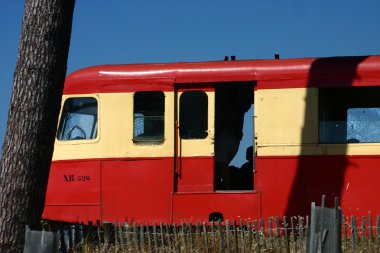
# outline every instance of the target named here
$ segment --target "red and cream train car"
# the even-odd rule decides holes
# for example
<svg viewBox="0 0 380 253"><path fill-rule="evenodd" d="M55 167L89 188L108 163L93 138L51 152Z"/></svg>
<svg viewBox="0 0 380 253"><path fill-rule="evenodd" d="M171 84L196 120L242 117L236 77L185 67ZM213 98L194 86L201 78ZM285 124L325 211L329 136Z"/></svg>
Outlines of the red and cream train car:
<svg viewBox="0 0 380 253"><path fill-rule="evenodd" d="M94 66L71 73L66 79L61 113L50 174L43 218L70 222L133 221L140 223L198 221L220 218L225 219L256 219L260 217L307 214L311 201L318 201L323 193L331 202L338 195L344 215L365 215L369 213L380 213L380 56L364 57L344 57L272 60L258 60L182 63ZM244 137L253 144L253 158L240 169L229 165ZM253 112L250 118L254 123L254 131L243 135L244 113Z"/></svg>

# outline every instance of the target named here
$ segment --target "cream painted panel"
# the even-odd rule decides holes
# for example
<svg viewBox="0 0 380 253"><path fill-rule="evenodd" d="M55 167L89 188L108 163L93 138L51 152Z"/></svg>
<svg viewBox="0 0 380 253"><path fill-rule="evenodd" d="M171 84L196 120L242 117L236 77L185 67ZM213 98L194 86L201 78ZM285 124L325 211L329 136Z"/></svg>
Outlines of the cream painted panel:
<svg viewBox="0 0 380 253"><path fill-rule="evenodd" d="M324 145L326 154L329 155L380 155L380 143L351 143L349 144L326 144Z"/></svg>
<svg viewBox="0 0 380 253"><path fill-rule="evenodd" d="M165 138L164 142L157 145L146 145L133 143L133 93L105 93L97 95L77 95L63 96L62 103L69 97L94 97L98 99L98 135L96 140L90 140L56 141L53 157L53 160L86 159L96 158L135 157L167 157L174 156L174 92L165 92Z"/></svg>
<svg viewBox="0 0 380 253"><path fill-rule="evenodd" d="M259 90L255 92L255 135L257 143L257 147L272 145L287 145L314 144L318 143L318 93L317 89L293 88L295 89L277 89Z"/></svg>
<svg viewBox="0 0 380 253"><path fill-rule="evenodd" d="M89 94L83 94L79 95L65 95L62 97L60 117L63 109L64 102L69 98L84 97L93 97L97 99L98 104L98 129L97 138L93 140L78 140L64 141L60 141L56 139L54 147L53 157L52 160L82 159L100 157L102 156L102 132L100 127L102 123L102 115L100 109L102 106L102 100L99 95Z"/></svg>
<svg viewBox="0 0 380 253"><path fill-rule="evenodd" d="M101 141L102 149L102 153L100 157L104 158L113 157L128 157L128 143L132 141L128 134L130 129L133 124L133 112L131 112L133 105L133 95L130 93L101 93L102 105L101 109L102 119L101 129L102 133Z"/></svg>
<svg viewBox="0 0 380 253"><path fill-rule="evenodd" d="M283 89L259 90L255 92L255 124L256 152L257 156L286 156L309 155L380 155L380 143L361 143L339 144L318 144L318 90L315 88L303 89Z"/></svg>
<svg viewBox="0 0 380 253"><path fill-rule="evenodd" d="M257 149L257 156L288 156L309 155L321 155L325 154L325 150L324 147L322 147L312 144L302 145L286 145L266 146L262 146L258 148Z"/></svg>
<svg viewBox="0 0 380 253"><path fill-rule="evenodd" d="M287 156L310 155L380 155L380 144L376 143L370 143L366 144L325 144L317 145L319 144L295 145L296 146L288 145L262 146L257 149L257 156Z"/></svg>
<svg viewBox="0 0 380 253"><path fill-rule="evenodd" d="M178 148L178 154L183 157L208 156L214 156L214 125L215 119L214 121L215 109L215 92L206 92L208 99L208 136L204 139L197 139L193 140L181 139L180 144ZM183 92L178 92L178 99L177 104L179 109L179 100ZM178 119L179 117L179 110L178 111Z"/></svg>

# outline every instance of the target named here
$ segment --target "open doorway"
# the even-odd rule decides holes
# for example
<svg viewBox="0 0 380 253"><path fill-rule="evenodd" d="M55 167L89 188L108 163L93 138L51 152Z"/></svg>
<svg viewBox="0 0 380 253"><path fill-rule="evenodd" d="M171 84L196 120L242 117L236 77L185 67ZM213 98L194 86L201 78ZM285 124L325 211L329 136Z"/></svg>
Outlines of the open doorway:
<svg viewBox="0 0 380 253"><path fill-rule="evenodd" d="M254 84L245 82L236 82L232 83L221 83L215 85L215 163L214 184L215 190L253 190L253 127L245 127L252 130L243 134L243 127L253 125L253 107L254 101L253 90ZM243 145L245 150L242 150Z"/></svg>

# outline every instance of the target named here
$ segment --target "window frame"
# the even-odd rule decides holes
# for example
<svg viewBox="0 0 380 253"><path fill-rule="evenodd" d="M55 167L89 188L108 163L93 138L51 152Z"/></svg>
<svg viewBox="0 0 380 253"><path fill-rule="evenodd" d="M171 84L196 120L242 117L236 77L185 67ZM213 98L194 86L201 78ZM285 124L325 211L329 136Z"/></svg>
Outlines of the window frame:
<svg viewBox="0 0 380 253"><path fill-rule="evenodd" d="M99 142L99 141L101 137L101 103L98 94L77 94L75 95L63 95L62 99L61 106L58 123L57 125L56 132L55 141L57 145L63 145L84 144L90 144ZM97 134L96 138L90 139L65 140L62 140L58 139L58 133L63 113L65 103L70 99L74 99L77 98L93 98L96 100L97 104Z"/></svg>
<svg viewBox="0 0 380 253"><path fill-rule="evenodd" d="M324 147L328 148L329 147L337 147L348 146L346 147L356 146L360 147L361 146L376 146L380 145L380 141L378 142L349 142L347 139L348 136L346 136L346 141L344 142L322 142L321 137L322 136L321 131L322 113L322 109L323 105L321 103L322 98L321 97L321 89L325 90L326 91L334 89L335 91L338 90L346 90L356 88L356 89L365 88L370 88L370 87L379 89L379 93L380 91L380 86L358 86L354 87L328 87L318 88L318 111L317 115L318 115L317 121L318 125L318 145ZM348 114L347 114L349 109L359 109L359 107L349 107L350 103L347 103L347 100L345 100L346 106L347 104L345 111L346 112L345 119L346 125L345 123L346 130L348 126ZM378 107L366 107L362 105L360 108L380 108L380 106ZM335 104L328 101L329 102L333 105ZM344 95L347 96L349 95ZM341 116L343 115L338 115ZM347 132L346 135L348 134Z"/></svg>
<svg viewBox="0 0 380 253"><path fill-rule="evenodd" d="M208 116L209 99L207 93L203 90L186 90L182 92L179 97L179 137L180 139L189 140L203 140L208 138L209 132L209 114ZM181 135L182 131L182 121L181 117L182 113L182 102L183 97L187 92L187 94L194 93L202 93L206 99L206 107L202 109L205 109L206 119L206 127L205 132L204 130L205 136L202 138L189 138L187 137L185 138Z"/></svg>
<svg viewBox="0 0 380 253"><path fill-rule="evenodd" d="M162 145L164 144L166 140L165 136L166 128L166 96L164 91L158 90L141 90L143 91L139 91L133 92L132 103L132 141L134 145L143 146ZM135 138L135 113L139 113L140 112L135 112L135 95L139 93L147 93L150 92L161 93L163 97L163 115L161 116L147 116L150 117L162 117L163 119L163 136L161 139L143 140L139 139L141 140Z"/></svg>

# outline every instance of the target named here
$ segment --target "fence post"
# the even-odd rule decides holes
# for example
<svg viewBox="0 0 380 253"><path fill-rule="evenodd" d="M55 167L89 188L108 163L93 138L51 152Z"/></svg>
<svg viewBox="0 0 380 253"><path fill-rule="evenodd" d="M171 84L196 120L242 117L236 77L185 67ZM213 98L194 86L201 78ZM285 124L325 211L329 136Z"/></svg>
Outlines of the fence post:
<svg viewBox="0 0 380 253"><path fill-rule="evenodd" d="M190 242L190 252L193 252L193 242L194 244L193 235L193 229L192 224L190 221L189 226Z"/></svg>
<svg viewBox="0 0 380 253"><path fill-rule="evenodd" d="M213 252L215 253L216 251L216 240L214 228L214 221L211 221L210 228L211 226L212 240Z"/></svg>
<svg viewBox="0 0 380 253"><path fill-rule="evenodd" d="M219 239L220 243L219 241L219 246L220 252L223 252L224 253L224 248L223 233L222 229L221 220L218 220L218 225Z"/></svg>
<svg viewBox="0 0 380 253"><path fill-rule="evenodd" d="M135 250L139 252L140 251L139 246L138 239L138 235L137 226L135 222L134 221L132 225L133 227L133 243Z"/></svg>
<svg viewBox="0 0 380 253"><path fill-rule="evenodd" d="M255 235L257 242L257 253L260 253L260 237L258 225L258 221L256 220L254 220L254 225Z"/></svg>
<svg viewBox="0 0 380 253"><path fill-rule="evenodd" d="M154 222L153 231L154 245L154 249L155 253L159 252L158 251L158 244L157 231L157 227L155 223Z"/></svg>
<svg viewBox="0 0 380 253"><path fill-rule="evenodd" d="M200 223L199 221L197 222L196 223L196 233L197 245L201 245L201 238L200 240L201 236Z"/></svg>
<svg viewBox="0 0 380 253"><path fill-rule="evenodd" d="M118 241L118 227L116 222L114 222L113 225L113 232L114 230L113 236L114 234L113 238L114 244L117 248L118 245L120 248L120 241Z"/></svg>
<svg viewBox="0 0 380 253"><path fill-rule="evenodd" d="M273 249L274 245L274 240L273 225L273 217L269 217L268 219L269 233L270 237L269 244L269 249Z"/></svg>
<svg viewBox="0 0 380 253"><path fill-rule="evenodd" d="M304 238L304 234L303 221L303 217L299 216L298 218L299 222L299 234L300 250L303 251L304 249L304 242L303 244Z"/></svg>
<svg viewBox="0 0 380 253"><path fill-rule="evenodd" d="M61 252L63 253L67 253L67 247L65 239L65 235L64 228L62 228L62 224L59 224L60 239L61 243Z"/></svg>
<svg viewBox="0 0 380 253"><path fill-rule="evenodd" d="M368 242L369 252L371 253L373 252L372 243L373 238L372 223L372 217L371 213L368 217L368 240L369 238Z"/></svg>
<svg viewBox="0 0 380 253"><path fill-rule="evenodd" d="M226 220L226 228L225 226L226 234L226 238L227 248L227 252L229 253L231 252L230 237L230 221L228 220Z"/></svg>
<svg viewBox="0 0 380 253"><path fill-rule="evenodd" d="M80 227L78 223L75 223L74 226L74 245L76 246L81 242L81 238Z"/></svg>
<svg viewBox="0 0 380 253"><path fill-rule="evenodd" d="M180 243L177 230L177 225L175 224L173 224L173 233L174 231L175 245L173 242L173 249L176 248L177 252L180 252Z"/></svg>
<svg viewBox="0 0 380 253"><path fill-rule="evenodd" d="M287 216L283 216L283 222L284 232L286 251L288 253L290 253L289 236L288 238L288 229Z"/></svg>
<svg viewBox="0 0 380 253"><path fill-rule="evenodd" d="M276 229L276 234L278 247L281 248L282 244L281 246L281 236L280 225L280 221L278 216L275 217Z"/></svg>
<svg viewBox="0 0 380 253"><path fill-rule="evenodd" d="M146 223L147 239L148 245L148 249L149 253L150 253L152 252L151 241L150 228L148 224L149 223Z"/></svg>
<svg viewBox="0 0 380 253"><path fill-rule="evenodd" d="M72 225L69 225L68 228L68 239L69 245L68 249L70 250L74 248L72 228Z"/></svg>
<svg viewBox="0 0 380 253"><path fill-rule="evenodd" d="M237 253L238 251L238 238L236 226L236 220L233 220L233 228L234 240L235 252Z"/></svg>
<svg viewBox="0 0 380 253"><path fill-rule="evenodd" d="M145 246L144 230L144 226L142 223L140 226L140 249L142 252Z"/></svg>
<svg viewBox="0 0 380 253"><path fill-rule="evenodd" d="M164 225L166 226L167 239L168 243L168 249L170 253L172 250L171 236L170 231L168 224ZM173 249L174 251L174 248Z"/></svg>
<svg viewBox="0 0 380 253"><path fill-rule="evenodd" d="M132 249L130 237L129 225L126 221L125 223L126 237L127 244L127 248L128 250Z"/></svg>
<svg viewBox="0 0 380 253"><path fill-rule="evenodd" d="M248 237L248 253L252 253L252 237L251 222L249 221L247 221L247 225Z"/></svg>
<svg viewBox="0 0 380 253"><path fill-rule="evenodd" d="M357 231L356 218L355 216L351 216L351 221L352 231L351 238L352 242L352 246L355 253L357 250Z"/></svg>
<svg viewBox="0 0 380 253"><path fill-rule="evenodd" d="M104 220L103 225L104 242L105 249L106 248L109 246L110 242L110 232L112 227L112 223L106 222Z"/></svg>
<svg viewBox="0 0 380 253"><path fill-rule="evenodd" d="M262 218L260 219L261 223L261 231L262 235L263 247L264 253L267 249L266 238L265 234L266 236L265 222L264 218Z"/></svg>
<svg viewBox="0 0 380 253"><path fill-rule="evenodd" d="M186 226L184 222L182 222L181 225L182 240L182 244L185 251L186 252L187 243L186 238Z"/></svg>
<svg viewBox="0 0 380 253"><path fill-rule="evenodd" d="M366 217L364 216L362 216L362 225L361 227L362 231L361 235L362 233L362 240L364 241L366 238Z"/></svg>
<svg viewBox="0 0 380 253"><path fill-rule="evenodd" d="M119 236L120 246L123 251L125 251L125 246L123 232L122 226L120 221L117 225L118 232Z"/></svg>
<svg viewBox="0 0 380 253"><path fill-rule="evenodd" d="M163 225L161 221L160 224L160 228L161 242L162 252L165 252L165 248L164 235Z"/></svg>
<svg viewBox="0 0 380 253"><path fill-rule="evenodd" d="M296 252L297 252L296 239L295 233L294 222L294 217L291 217L291 231L293 243L293 251Z"/></svg>
<svg viewBox="0 0 380 253"><path fill-rule="evenodd" d="M243 222L241 218L240 218L239 222L240 228L241 246L241 252L244 253L245 253L245 242L244 233ZM248 221L247 222L248 224Z"/></svg>
<svg viewBox="0 0 380 253"><path fill-rule="evenodd" d="M205 241L205 252L207 253L209 252L208 245L208 237L206 223L207 222L203 222L203 230Z"/></svg>
<svg viewBox="0 0 380 253"><path fill-rule="evenodd" d="M346 221L344 215L342 215L342 219L343 231L343 238L344 250L347 250L347 228Z"/></svg>

